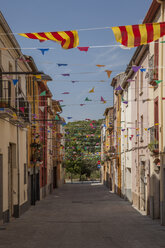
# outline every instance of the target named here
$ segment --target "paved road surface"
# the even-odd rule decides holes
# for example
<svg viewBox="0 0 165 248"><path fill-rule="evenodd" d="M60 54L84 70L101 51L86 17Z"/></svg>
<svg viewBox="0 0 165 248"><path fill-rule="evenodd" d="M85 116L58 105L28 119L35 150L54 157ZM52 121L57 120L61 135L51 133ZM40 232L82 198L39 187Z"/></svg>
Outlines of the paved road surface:
<svg viewBox="0 0 165 248"><path fill-rule="evenodd" d="M55 190L53 194L48 196L47 198L37 203L36 207L31 207L21 218L13 220L10 224L5 225L6 230L0 230L0 248L65 248L154 248L165 247L165 228L160 225L158 221L152 221L149 217L143 216L134 209L131 206L128 202L111 193L102 185L76 184L66 184L61 189Z"/></svg>

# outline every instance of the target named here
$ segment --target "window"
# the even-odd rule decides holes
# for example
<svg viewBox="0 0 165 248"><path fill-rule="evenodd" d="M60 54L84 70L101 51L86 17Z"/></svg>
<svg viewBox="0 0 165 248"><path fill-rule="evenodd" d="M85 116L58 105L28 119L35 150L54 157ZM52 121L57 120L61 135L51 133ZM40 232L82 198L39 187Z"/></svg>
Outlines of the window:
<svg viewBox="0 0 165 248"><path fill-rule="evenodd" d="M8 81L8 103L10 107L11 99L11 81Z"/></svg>
<svg viewBox="0 0 165 248"><path fill-rule="evenodd" d="M158 141L159 141L159 110L158 101L158 97L157 97L154 102L154 120L155 134L155 140Z"/></svg>
<svg viewBox="0 0 165 248"><path fill-rule="evenodd" d="M158 71L159 67L158 69L159 65L159 44L158 39L156 42L155 40L154 47L154 80L158 80Z"/></svg>
<svg viewBox="0 0 165 248"><path fill-rule="evenodd" d="M117 98L118 102L118 112L120 109L120 96L119 94Z"/></svg>

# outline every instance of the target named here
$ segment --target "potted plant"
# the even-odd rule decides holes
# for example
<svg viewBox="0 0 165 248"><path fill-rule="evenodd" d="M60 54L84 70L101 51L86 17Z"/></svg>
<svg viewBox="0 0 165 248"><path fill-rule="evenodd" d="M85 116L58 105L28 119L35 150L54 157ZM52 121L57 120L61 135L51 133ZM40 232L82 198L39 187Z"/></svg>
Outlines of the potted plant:
<svg viewBox="0 0 165 248"><path fill-rule="evenodd" d="M152 140L150 144L148 144L148 149L153 153L159 153L159 151L158 144L159 144L157 140L153 140L153 142Z"/></svg>

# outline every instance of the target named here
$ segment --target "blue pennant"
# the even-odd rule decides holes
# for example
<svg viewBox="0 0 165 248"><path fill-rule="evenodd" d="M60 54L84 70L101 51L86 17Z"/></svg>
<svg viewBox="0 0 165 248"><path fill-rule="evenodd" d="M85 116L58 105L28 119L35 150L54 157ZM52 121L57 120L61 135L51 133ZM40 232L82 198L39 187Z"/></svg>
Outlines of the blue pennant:
<svg viewBox="0 0 165 248"><path fill-rule="evenodd" d="M50 50L48 49L50 48L42 49L44 48L39 49L41 48L37 49L40 50L43 56L45 52Z"/></svg>

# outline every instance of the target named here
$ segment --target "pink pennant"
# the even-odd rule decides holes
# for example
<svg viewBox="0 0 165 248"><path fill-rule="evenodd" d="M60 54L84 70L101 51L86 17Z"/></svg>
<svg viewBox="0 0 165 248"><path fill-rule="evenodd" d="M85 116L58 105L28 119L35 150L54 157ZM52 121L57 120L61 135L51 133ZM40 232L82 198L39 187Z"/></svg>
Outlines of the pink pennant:
<svg viewBox="0 0 165 248"><path fill-rule="evenodd" d="M90 47L77 47L80 51L83 51L87 52L89 48Z"/></svg>
<svg viewBox="0 0 165 248"><path fill-rule="evenodd" d="M19 108L24 114L24 107L19 107Z"/></svg>

